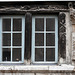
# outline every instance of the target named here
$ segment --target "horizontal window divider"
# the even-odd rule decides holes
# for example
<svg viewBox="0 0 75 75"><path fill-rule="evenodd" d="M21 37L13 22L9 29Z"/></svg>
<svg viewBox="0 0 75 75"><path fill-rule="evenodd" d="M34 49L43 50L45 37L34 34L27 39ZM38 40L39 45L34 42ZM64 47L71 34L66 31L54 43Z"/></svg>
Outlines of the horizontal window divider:
<svg viewBox="0 0 75 75"><path fill-rule="evenodd" d="M22 33L22 30L21 32L19 31L15 31L13 32L12 30L12 33ZM11 31L3 31L5 32L1 32L4 33L11 33Z"/></svg>
<svg viewBox="0 0 75 75"><path fill-rule="evenodd" d="M1 48L11 48L11 46L4 46Z"/></svg>
<svg viewBox="0 0 75 75"><path fill-rule="evenodd" d="M11 31L4 31L1 33L11 33Z"/></svg>
<svg viewBox="0 0 75 75"><path fill-rule="evenodd" d="M44 46L35 46L35 48L44 48Z"/></svg>
<svg viewBox="0 0 75 75"><path fill-rule="evenodd" d="M12 46L12 48L22 48L22 46ZM11 48L11 46L4 46L1 48Z"/></svg>
<svg viewBox="0 0 75 75"><path fill-rule="evenodd" d="M55 46L46 46L46 48L55 48Z"/></svg>
<svg viewBox="0 0 75 75"><path fill-rule="evenodd" d="M22 46L12 46L12 48L22 48Z"/></svg>
<svg viewBox="0 0 75 75"><path fill-rule="evenodd" d="M55 33L55 31L46 31L46 33Z"/></svg>
<svg viewBox="0 0 75 75"><path fill-rule="evenodd" d="M35 33L55 33L55 31L35 31Z"/></svg>
<svg viewBox="0 0 75 75"><path fill-rule="evenodd" d="M35 48L55 48L55 46L35 46Z"/></svg>
<svg viewBox="0 0 75 75"><path fill-rule="evenodd" d="M15 31L13 32L12 30L12 33L22 33L22 30L21 32L19 31Z"/></svg>

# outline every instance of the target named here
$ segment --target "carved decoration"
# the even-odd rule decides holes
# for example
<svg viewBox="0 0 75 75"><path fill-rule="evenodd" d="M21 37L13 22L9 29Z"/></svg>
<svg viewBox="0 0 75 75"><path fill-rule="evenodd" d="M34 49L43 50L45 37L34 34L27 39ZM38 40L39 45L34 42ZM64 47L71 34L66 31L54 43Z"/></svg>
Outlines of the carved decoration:
<svg viewBox="0 0 75 75"><path fill-rule="evenodd" d="M71 8L70 11L71 23L73 25L75 25L75 9Z"/></svg>
<svg viewBox="0 0 75 75"><path fill-rule="evenodd" d="M70 14L71 18L75 19L75 9L71 8L73 9L70 9Z"/></svg>
<svg viewBox="0 0 75 75"><path fill-rule="evenodd" d="M70 2L68 4L69 9L72 8L73 8L73 4L74 3Z"/></svg>
<svg viewBox="0 0 75 75"><path fill-rule="evenodd" d="M75 12L74 5L71 1L70 3L69 1L68 6L70 10L70 14L71 18L75 19Z"/></svg>
<svg viewBox="0 0 75 75"><path fill-rule="evenodd" d="M59 16L59 46L60 58L61 56L64 60L66 57L66 28L65 19L66 15L64 13L60 13Z"/></svg>

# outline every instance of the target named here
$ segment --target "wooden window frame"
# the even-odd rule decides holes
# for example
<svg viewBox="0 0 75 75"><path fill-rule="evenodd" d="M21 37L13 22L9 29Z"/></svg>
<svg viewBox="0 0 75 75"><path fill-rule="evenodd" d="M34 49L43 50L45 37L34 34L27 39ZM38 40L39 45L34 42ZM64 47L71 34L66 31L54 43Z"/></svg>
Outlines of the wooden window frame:
<svg viewBox="0 0 75 75"><path fill-rule="evenodd" d="M1 16L0 19L0 44L1 42L0 47L0 63L24 63L24 51L25 41L24 43L25 37L25 17L23 16ZM22 46L20 48L22 48L21 59L21 61L12 61L12 48L13 48L15 47L12 47L12 33L18 33L22 33L22 40L21 38L22 42ZM10 45L11 51L11 61L2 61L2 33L10 33L11 33L11 47ZM22 18L22 31L20 32L16 31L12 31L13 25L13 18ZM8 32L4 31L4 32L2 30L2 19L5 18L11 18L11 31L6 31ZM19 48L19 47L20 46L16 47L15 48ZM7 49L7 46L6 47Z"/></svg>
<svg viewBox="0 0 75 75"><path fill-rule="evenodd" d="M58 61L58 16L54 15L47 15L43 16L39 15L40 16L36 15L38 16L33 16L32 19L32 52L30 53L32 53L31 57L32 63L36 63L34 64L39 63L57 63ZM49 61L45 61L44 62L40 61L42 62L38 61L40 62L35 61L35 33L43 33L42 31L37 31L35 32L35 18L44 18L45 28L44 26L45 30L44 33L50 33L55 33L55 61L50 61L52 62ZM53 31L49 31L51 32L46 31L46 18L55 18L55 32ZM44 47L42 46L44 49L44 51L46 51L45 48L48 47L44 45ZM46 39L45 41L46 38L44 39L44 43L46 43ZM45 37L47 36L44 34L44 38ZM45 56L44 57L46 60ZM52 48L54 48L53 46ZM39 46L39 48L40 48L40 47ZM50 48L51 48L51 47L50 46ZM44 53L45 55L45 52Z"/></svg>

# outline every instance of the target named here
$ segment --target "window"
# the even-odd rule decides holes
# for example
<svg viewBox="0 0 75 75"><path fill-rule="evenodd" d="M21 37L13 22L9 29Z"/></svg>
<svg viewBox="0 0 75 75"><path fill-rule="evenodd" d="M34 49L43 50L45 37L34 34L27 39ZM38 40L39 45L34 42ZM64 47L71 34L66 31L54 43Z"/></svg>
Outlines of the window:
<svg viewBox="0 0 75 75"><path fill-rule="evenodd" d="M24 59L24 36L25 28L24 30L25 26L25 25L24 21L25 23L24 17L20 16L11 16L7 17L0 17L0 62L3 63L9 62L10 64L10 62L13 63L14 62L15 63L16 62L23 63Z"/></svg>
<svg viewBox="0 0 75 75"><path fill-rule="evenodd" d="M32 21L32 62L35 63L57 63L58 59L58 20L57 16L33 16Z"/></svg>

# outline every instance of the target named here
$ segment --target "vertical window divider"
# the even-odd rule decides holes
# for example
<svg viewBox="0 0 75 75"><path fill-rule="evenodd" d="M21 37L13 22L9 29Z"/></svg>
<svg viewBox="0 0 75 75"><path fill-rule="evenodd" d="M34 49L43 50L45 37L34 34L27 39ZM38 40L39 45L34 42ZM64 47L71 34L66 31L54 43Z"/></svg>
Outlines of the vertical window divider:
<svg viewBox="0 0 75 75"><path fill-rule="evenodd" d="M23 42L25 39L24 40L25 34L24 35L25 29L25 21L23 16L22 19L22 34L21 32L22 36L22 47L21 52L22 56L21 54L22 58L21 56L23 63L24 61L24 42Z"/></svg>
<svg viewBox="0 0 75 75"><path fill-rule="evenodd" d="M46 18L44 18L44 63L46 60Z"/></svg>
<svg viewBox="0 0 75 75"><path fill-rule="evenodd" d="M2 56L3 58L2 53L2 18L0 16L0 25L1 23L0 30L0 35L1 33L0 38L1 43L0 46L0 51L1 49L0 54L0 62L2 62Z"/></svg>
<svg viewBox="0 0 75 75"><path fill-rule="evenodd" d="M35 40L34 40L34 58L33 61L35 61ZM34 38L33 39L35 38L35 22L34 22ZM35 21L35 20L34 20Z"/></svg>
<svg viewBox="0 0 75 75"><path fill-rule="evenodd" d="M23 62L23 56L22 58L23 54L22 56L23 50L23 40L24 40L23 36L23 32L24 32L22 28L22 30L21 37L22 35L21 42L22 40L21 47L22 45L21 52L21 59ZM23 20L22 19L22 21L23 21ZM23 24L23 23L22 22L22 24ZM23 26L22 25L22 27L23 27Z"/></svg>
<svg viewBox="0 0 75 75"><path fill-rule="evenodd" d="M55 17L55 61L57 64L58 60L58 19L59 18Z"/></svg>
<svg viewBox="0 0 75 75"><path fill-rule="evenodd" d="M13 39L12 35L13 25L13 18L11 16L11 63L12 61L12 43Z"/></svg>
<svg viewBox="0 0 75 75"><path fill-rule="evenodd" d="M33 16L32 27L32 34L33 36L34 35L33 37L32 35L32 51L33 50L31 54L32 58L31 56L32 60L32 62L35 62L35 22L35 18ZM34 39L34 43L33 41Z"/></svg>

